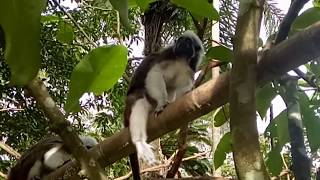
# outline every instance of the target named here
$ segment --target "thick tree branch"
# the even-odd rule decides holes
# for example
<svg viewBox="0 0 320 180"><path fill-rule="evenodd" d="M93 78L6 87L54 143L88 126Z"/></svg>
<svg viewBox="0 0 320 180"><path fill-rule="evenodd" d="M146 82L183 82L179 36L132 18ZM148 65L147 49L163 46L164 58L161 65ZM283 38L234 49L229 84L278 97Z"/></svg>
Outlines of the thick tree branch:
<svg viewBox="0 0 320 180"><path fill-rule="evenodd" d="M85 148L77 134L74 132L69 122L65 118L63 114L56 105L52 98L50 97L49 93L41 80L35 79L28 84L26 88L31 93L46 115L50 122L52 130L58 134L61 138L66 146L70 151L75 158L81 163L81 167L85 170L85 172L89 177L90 179L94 179L98 180L103 179L107 179L103 174L100 166L93 157L91 157L86 148Z"/></svg>
<svg viewBox="0 0 320 180"><path fill-rule="evenodd" d="M148 131L149 141L156 139L171 131L176 129L189 122L208 113L224 104L228 102L229 82L229 71L220 75L218 79L214 81L212 80L205 83L189 93L178 99L167 107L158 117L156 120L151 116L148 126ZM258 85L262 85L274 79L279 77L287 72L320 56L320 21L304 31L299 33L285 41L270 49L258 63L257 70L257 77ZM107 166L122 158L127 156L134 151L134 147L131 142L128 129L126 128L103 141L96 147L90 150L98 159L102 166ZM53 173L52 173L47 177L54 178L64 175L67 168L76 167L77 163L72 161Z"/></svg>
<svg viewBox="0 0 320 180"><path fill-rule="evenodd" d="M240 0L236 29L234 40L233 60L230 78L230 92L229 96L230 106L230 126L232 137L232 148L235 165L239 179L253 179L266 180L270 179L266 169L260 149L259 138L256 122L256 83L257 73L256 69L257 63L257 52L259 32L260 28L264 2L264 0L252 0L250 1Z"/></svg>
<svg viewBox="0 0 320 180"><path fill-rule="evenodd" d="M279 28L279 30L276 36L275 40L275 44L277 44L281 42L287 38L292 25L294 21L297 17L299 12L300 12L303 7L309 0L293 0L287 13L280 25ZM317 87L317 85L308 78L302 71L297 68L293 70L298 76L306 81L309 85L313 87Z"/></svg>
<svg viewBox="0 0 320 180"><path fill-rule="evenodd" d="M308 155L304 141L303 128L301 113L298 100L298 92L297 88L298 82L298 78L290 76L283 76L280 82L285 88L285 94L281 95L285 102L287 107L288 124L288 128L291 148L292 164L292 170L294 175L296 179L300 180L310 180L311 178L310 169L311 171L311 161Z"/></svg>
<svg viewBox="0 0 320 180"><path fill-rule="evenodd" d="M281 42L286 39L291 28L291 25L298 15L298 14L303 7L309 0L293 0L287 13L280 25L279 27L279 31L278 32L275 40L275 44L277 44Z"/></svg>

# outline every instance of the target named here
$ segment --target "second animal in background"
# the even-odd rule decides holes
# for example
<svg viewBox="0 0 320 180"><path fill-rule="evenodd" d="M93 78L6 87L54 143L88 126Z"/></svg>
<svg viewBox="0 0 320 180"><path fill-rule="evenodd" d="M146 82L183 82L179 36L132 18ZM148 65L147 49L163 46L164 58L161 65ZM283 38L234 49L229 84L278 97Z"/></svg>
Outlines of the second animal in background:
<svg viewBox="0 0 320 180"><path fill-rule="evenodd" d="M72 156L63 144L61 138L57 136L53 136L44 139L40 141L25 152L17 162L16 165L11 168L8 176L8 180L34 180L41 179L46 175L47 175L55 170L70 160L71 160ZM88 149L98 144L96 140L90 136L80 136L80 138L83 143Z"/></svg>
<svg viewBox="0 0 320 180"><path fill-rule="evenodd" d="M155 164L155 157L151 147L147 142L147 122L149 113L152 112L156 115L162 111L166 106L169 103L173 102L176 98L181 96L192 89L194 80L194 75L198 68L203 58L203 48L202 43L198 36L191 31L187 31L177 39L175 43L145 58L136 70L131 80L127 94L125 105L125 111L124 116L125 126L129 128L132 141L136 148L137 153L131 154L130 157L134 180L140 180L138 157L150 164Z"/></svg>

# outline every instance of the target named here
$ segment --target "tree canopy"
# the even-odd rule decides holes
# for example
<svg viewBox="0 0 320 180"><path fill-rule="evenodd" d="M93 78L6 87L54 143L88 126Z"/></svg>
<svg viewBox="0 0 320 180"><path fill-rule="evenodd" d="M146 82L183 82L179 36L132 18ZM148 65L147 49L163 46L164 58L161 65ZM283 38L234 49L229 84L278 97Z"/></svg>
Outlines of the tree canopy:
<svg viewBox="0 0 320 180"><path fill-rule="evenodd" d="M79 162L85 165L86 175L92 179L125 179L131 177L127 156L134 151L127 128L123 128L124 97L132 74L145 55L152 53L171 43L186 30L194 30L202 40L205 48L205 56L192 91L168 105L158 117L149 117L148 132L148 142L160 138L160 164L143 170L144 176L169 178L206 176L245 179L270 179L270 177L305 179L320 178L319 156L320 118L319 89L320 85L319 49L320 31L319 1L313 1L313 7L300 12L308 0L294 0L288 4L289 9L286 14L282 13L275 2L258 0L250 1L220 0L218 4L209 0L110 0L86 1L30 0L26 1L4 0L0 2L0 133L0 178L5 179L10 167L19 159L19 155L41 139L52 134L58 134L75 158L47 177L56 179L63 176L78 175L69 169L79 170ZM92 136L99 140L99 145L87 153L78 136L84 134ZM261 26L266 29L268 40L263 42L264 37L259 37L259 30ZM257 132L257 122L264 122L267 126L264 132ZM284 109L279 115L274 113L275 107ZM89 162L92 157L97 161L93 167ZM281 107L277 98L285 102L285 107Z"/></svg>

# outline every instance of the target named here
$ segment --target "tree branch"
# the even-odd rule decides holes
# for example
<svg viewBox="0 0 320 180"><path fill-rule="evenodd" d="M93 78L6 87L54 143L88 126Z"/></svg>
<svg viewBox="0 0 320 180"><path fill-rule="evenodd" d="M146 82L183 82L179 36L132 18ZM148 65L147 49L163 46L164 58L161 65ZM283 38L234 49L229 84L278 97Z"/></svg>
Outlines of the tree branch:
<svg viewBox="0 0 320 180"><path fill-rule="evenodd" d="M298 15L298 14L303 7L309 0L293 0L288 11L283 20L279 26L279 30L276 37L275 42L276 45L286 39L291 28L291 25Z"/></svg>
<svg viewBox="0 0 320 180"><path fill-rule="evenodd" d="M300 12L303 7L309 0L293 0L287 13L284 18L279 27L279 30L276 36L275 43L276 44L280 43L281 42L287 38L292 25L292 24L297 17L299 12ZM297 68L293 70L298 76L304 80L312 87L316 87L318 88L316 84L309 79L302 71Z"/></svg>
<svg viewBox="0 0 320 180"><path fill-rule="evenodd" d="M253 179L266 180L270 179L260 150L259 137L256 121L256 99L257 67L257 52L259 32L260 28L264 3L264 0L240 1L236 29L234 40L233 57L232 68L230 78L229 100L230 104L230 127L232 138L232 149L235 165L239 179Z"/></svg>
<svg viewBox="0 0 320 180"><path fill-rule="evenodd" d="M74 24L85 37L94 47L97 47L97 44L91 40L91 39L82 28L72 16L59 4L60 3L56 1L58 0L51 0L63 13L67 15L67 16Z"/></svg>
<svg viewBox="0 0 320 180"><path fill-rule="evenodd" d="M17 159L19 159L21 157L20 153L19 153L16 151L11 147L3 142L0 141L0 148L4 150L13 156Z"/></svg>
<svg viewBox="0 0 320 180"><path fill-rule="evenodd" d="M149 142L164 135L165 134L176 129L189 122L206 114L228 102L229 82L229 71L220 75L216 81L210 80L177 100L171 104L155 119L151 116L148 125L148 130ZM308 28L304 31L297 34L285 41L270 49L258 63L257 68L257 81L260 86L284 74L290 70L308 62L320 56L320 21ZM98 160L101 165L106 166L122 158L127 156L135 150L131 142L128 128L126 128L101 142L98 146L90 150ZM49 175L48 178L54 178L63 176L67 168L75 167L79 164L73 160Z"/></svg>
<svg viewBox="0 0 320 180"><path fill-rule="evenodd" d="M170 166L171 162L172 164L172 159L171 159L166 162L166 163L159 165L151 167L141 170L141 174L146 172L157 171L163 168ZM190 156L186 158L182 158L182 161L185 161L197 158L205 155L209 153L210 152L201 152L203 153L199 153L192 155L194 156ZM132 171L129 172L129 173L124 176L114 179L116 180L122 180L127 179L132 175Z"/></svg>
<svg viewBox="0 0 320 180"><path fill-rule="evenodd" d="M77 134L74 132L69 122L65 118L63 114L56 105L54 101L50 96L49 93L41 80L37 79L33 79L27 86L27 89L32 95L36 100L36 101L40 106L49 120L51 125L52 130L58 134L63 141L64 145L69 149L72 154L81 164L82 168L86 171L85 173L92 179L96 179L98 180L103 179L107 179L103 174L100 166L93 157L91 157L86 148L85 148Z"/></svg>

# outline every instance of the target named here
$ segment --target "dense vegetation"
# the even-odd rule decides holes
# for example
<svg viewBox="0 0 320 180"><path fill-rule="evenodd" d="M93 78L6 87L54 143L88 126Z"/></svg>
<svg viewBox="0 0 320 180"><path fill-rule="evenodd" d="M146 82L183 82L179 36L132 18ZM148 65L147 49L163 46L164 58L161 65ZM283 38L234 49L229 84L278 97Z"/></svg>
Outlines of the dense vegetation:
<svg viewBox="0 0 320 180"><path fill-rule="evenodd" d="M74 2L53 0L43 1L21 1L3 0L0 4L0 161L0 179L5 177L9 169L17 159L13 150L21 153L44 137L55 133L60 135L65 142L72 146L79 134L91 135L106 144L116 136L125 140L122 122L124 100L128 83L133 72L142 59L142 54L148 54L172 42L175 38L188 29L195 31L203 41L206 53L205 59L201 67L202 72L196 81L202 94L196 93L196 102L191 105L189 96L173 105L179 107L171 117L180 116L175 123L159 116L160 120L149 127L162 127L150 136L153 140L161 135L160 150L162 166L152 167L145 176L164 176L169 172L177 177L194 176L218 176L243 178L243 174L257 167L245 166L238 161L242 149L253 156L259 151L257 157L261 157L267 168L269 176L277 176L287 180L296 175L296 179L309 179L316 176L319 161L320 133L320 105L319 101L320 71L316 41L320 31L319 20L319 3L314 0L313 7L296 16L307 0L293 0L287 14L283 15L274 2L270 1L264 2L263 11L263 24L268 36L272 37L272 43L262 43L256 31L248 38L245 33L253 29L260 29L260 15L249 6L248 10L239 9L238 5L247 1L222 0L220 4L220 13L212 6L212 1L202 0L195 1L191 0L107 0ZM251 92L253 100L243 108L236 105L237 97L228 90L229 74L232 63L234 68L231 73L231 87L239 88L236 72L240 68L241 73L252 72L252 78L245 85L246 92ZM108 177L112 179L127 175L130 169L124 150L101 164ZM253 60L241 50L244 36L246 41L245 45L249 44L255 55ZM271 60L269 64L265 65L266 59L282 59L281 52L292 58L292 62L284 60L277 64ZM264 133L257 134L256 118L268 125ZM102 145L106 156L117 153L112 148ZM47 108L45 98L51 98L55 103L54 109ZM251 137L236 142L239 132ZM216 95L226 86L225 92L214 102ZM69 121L75 132L67 132L66 128ZM255 27L250 25L244 26L247 20L257 22ZM288 54L290 49L301 48L292 55ZM221 76L215 77L212 69L217 69ZM275 108L283 108L280 114L274 114ZM256 17L242 18L251 13L256 13ZM210 86L215 80L219 88L215 89ZM292 69L296 72L283 76L285 72ZM161 126L161 122L169 124L171 129ZM180 129L182 123L190 122L188 126ZM187 117L182 113L188 110L192 113ZM277 103L283 100L286 106L282 107ZM214 26L220 22L220 31ZM127 145L127 152L134 150ZM304 34L305 41L298 38ZM256 66L257 56L261 61ZM257 162L259 158L254 157L252 161ZM177 173L174 167L181 167ZM231 133L229 122L231 114ZM234 153L235 162L230 153ZM250 63L255 68L250 69ZM259 170L264 171L263 166Z"/></svg>

